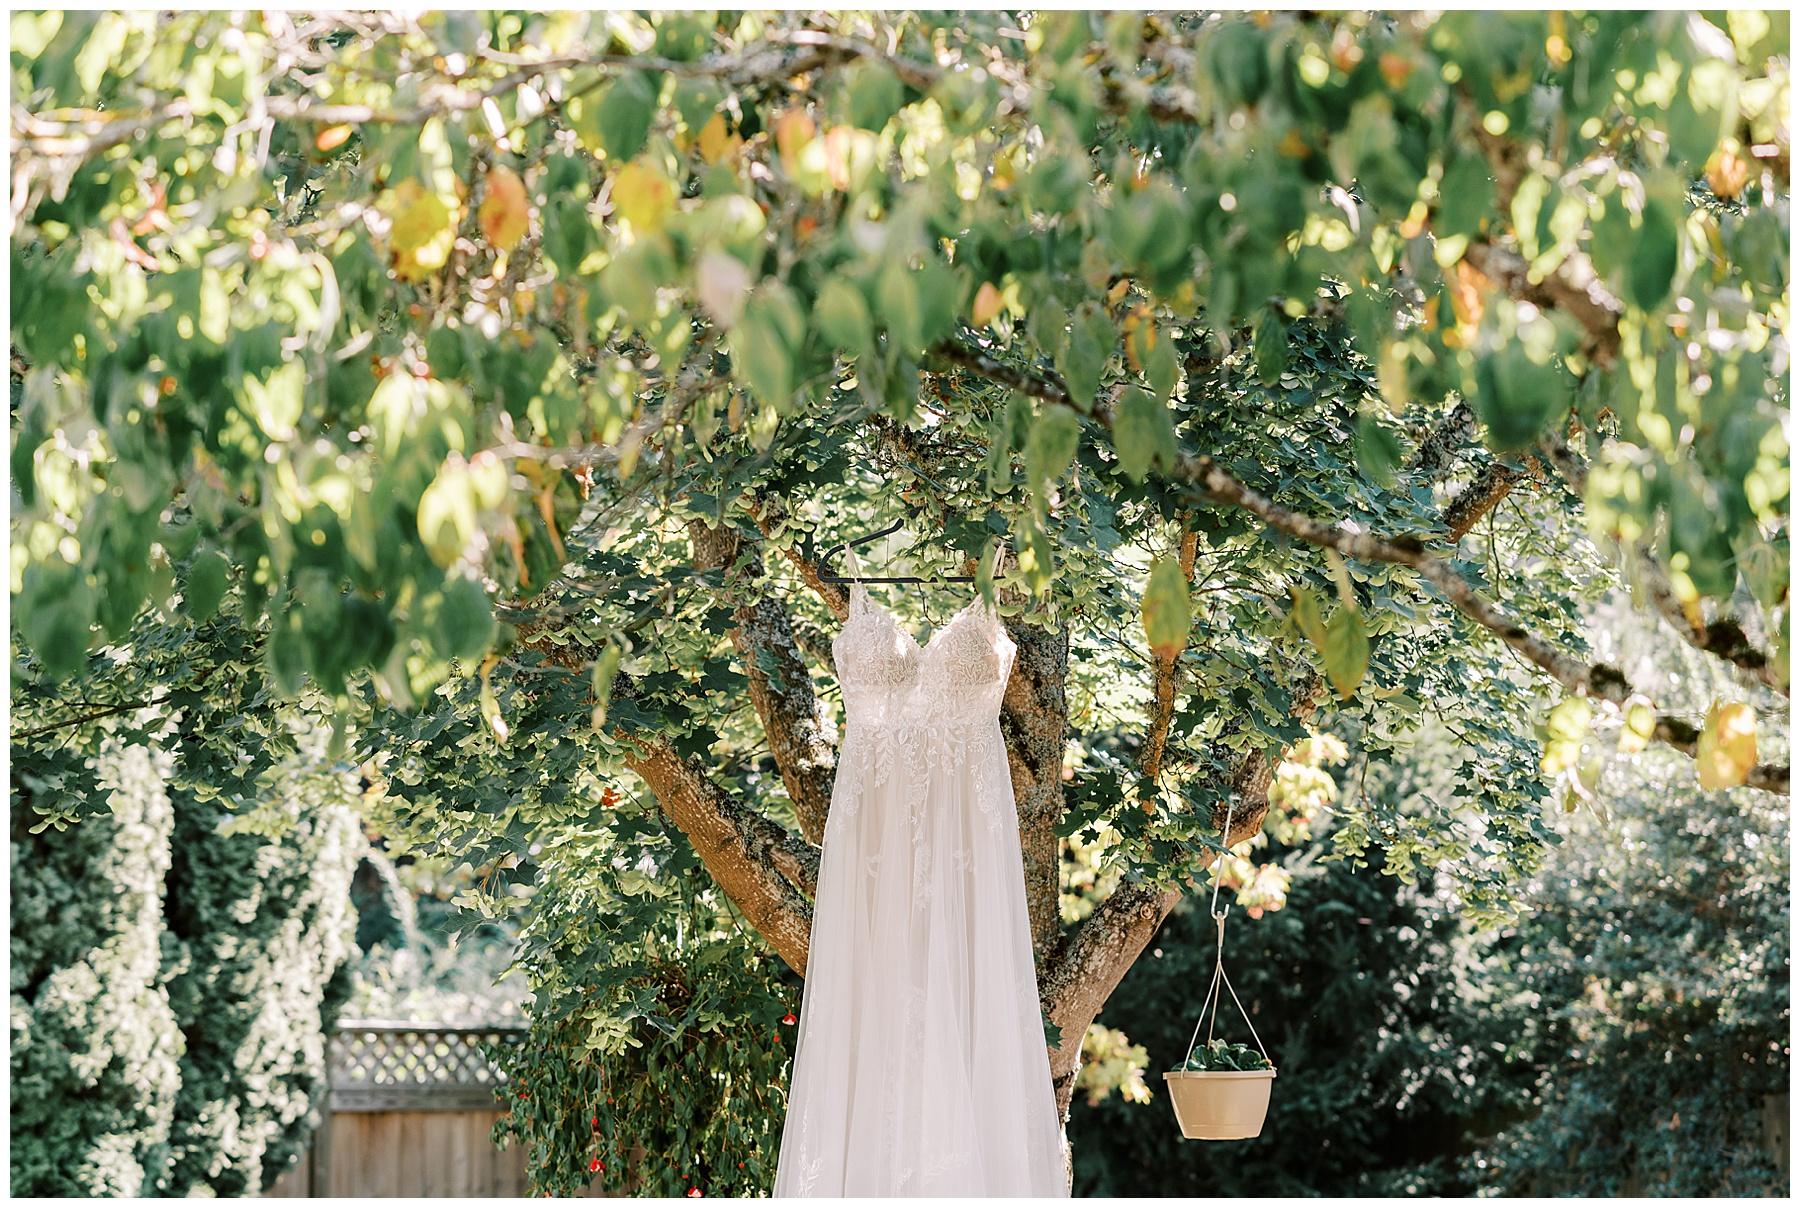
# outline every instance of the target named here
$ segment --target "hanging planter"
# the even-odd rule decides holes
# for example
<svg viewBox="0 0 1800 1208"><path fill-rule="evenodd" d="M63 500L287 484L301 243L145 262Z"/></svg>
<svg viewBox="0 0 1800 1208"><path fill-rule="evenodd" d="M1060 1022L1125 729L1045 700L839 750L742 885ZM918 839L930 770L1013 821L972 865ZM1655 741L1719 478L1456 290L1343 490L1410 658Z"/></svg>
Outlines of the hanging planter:
<svg viewBox="0 0 1800 1208"><path fill-rule="evenodd" d="M1266 1057L1250 1047L1214 1041L1204 1050L1191 1056L1180 1069L1163 1073L1184 1138L1214 1140L1250 1139L1261 1134L1276 1072Z"/></svg>
<svg viewBox="0 0 1800 1208"><path fill-rule="evenodd" d="M1260 1135L1267 1112L1276 1071L1225 973L1223 964L1225 921L1229 908L1218 909L1218 883L1216 878L1211 913L1217 927L1217 953L1214 975L1191 1040L1188 1055L1177 1069L1163 1074L1184 1138L1216 1141L1249 1139ZM1230 994L1257 1045L1255 1049L1213 1038L1218 1006L1225 992ZM1207 1023L1206 1046L1198 1047L1200 1023ZM1223 840L1229 838L1230 812L1228 808Z"/></svg>

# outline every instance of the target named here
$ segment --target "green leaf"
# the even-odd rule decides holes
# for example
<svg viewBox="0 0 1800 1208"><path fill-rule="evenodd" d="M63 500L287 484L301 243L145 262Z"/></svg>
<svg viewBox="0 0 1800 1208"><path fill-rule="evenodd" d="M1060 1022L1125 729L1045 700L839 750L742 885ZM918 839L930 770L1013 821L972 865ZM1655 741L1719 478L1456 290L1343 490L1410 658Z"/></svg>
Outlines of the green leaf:
<svg viewBox="0 0 1800 1208"><path fill-rule="evenodd" d="M877 298L880 308L880 318L901 350L910 356L918 356L925 349L925 326L924 305L919 292L920 283L916 275L898 257L889 260L880 277L877 288Z"/></svg>
<svg viewBox="0 0 1800 1208"><path fill-rule="evenodd" d="M1398 439L1375 415L1365 412L1358 416L1355 438L1356 459L1359 470L1372 480L1384 486L1392 486L1395 479L1394 471L1403 459L1403 451Z"/></svg>
<svg viewBox="0 0 1800 1208"><path fill-rule="evenodd" d="M1289 590L1293 602L1292 619L1302 634L1323 655L1325 647L1325 629L1318 599L1308 587L1290 583Z"/></svg>
<svg viewBox="0 0 1800 1208"><path fill-rule="evenodd" d="M462 574L448 577L434 610L428 602L426 620L433 632L433 646L446 658L471 659L486 652L492 643L497 628L491 603L486 592L478 582Z"/></svg>
<svg viewBox="0 0 1800 1208"><path fill-rule="evenodd" d="M904 98L903 86L896 73L884 62L860 59L847 71L848 103L849 124L879 133L902 105Z"/></svg>
<svg viewBox="0 0 1800 1208"><path fill-rule="evenodd" d="M1115 413L1113 425L1113 441L1121 469L1135 481L1142 482L1153 465L1165 471L1174 470L1178 449L1172 414L1166 406L1138 387L1128 386Z"/></svg>
<svg viewBox="0 0 1800 1208"><path fill-rule="evenodd" d="M1645 311L1654 310L1669 293L1679 256L1679 238L1675 219L1667 203L1653 197L1646 201L1632 254L1626 265L1625 286L1628 300Z"/></svg>
<svg viewBox="0 0 1800 1208"><path fill-rule="evenodd" d="M814 305L814 323L833 345L851 354L860 354L872 347L873 323L867 303L860 289L840 276L833 276L827 280Z"/></svg>
<svg viewBox="0 0 1800 1208"><path fill-rule="evenodd" d="M54 556L46 562L28 567L23 577L23 590L14 602L14 620L22 637L42 663L47 674L59 680L82 670L86 666L95 601L83 571Z"/></svg>
<svg viewBox="0 0 1800 1208"><path fill-rule="evenodd" d="M1072 401L1085 412L1091 410L1105 370L1117 343L1116 329L1104 309L1091 301L1078 309L1072 323L1067 346L1056 362Z"/></svg>
<svg viewBox="0 0 1800 1208"><path fill-rule="evenodd" d="M542 248L552 260L564 279L572 278L590 249L593 229L585 200L558 195L539 211L543 232Z"/></svg>
<svg viewBox="0 0 1800 1208"><path fill-rule="evenodd" d="M1366 672L1370 651L1369 644L1358 611L1340 606L1326 625L1322 653L1325 673L1342 700L1348 701L1355 695Z"/></svg>
<svg viewBox="0 0 1800 1208"><path fill-rule="evenodd" d="M606 159L617 162L629 161L644 147L657 107L657 88L652 82L656 77L644 72L626 71L615 80L598 103L594 117L594 129Z"/></svg>
<svg viewBox="0 0 1800 1208"><path fill-rule="evenodd" d="M1080 419L1074 411L1056 403L1045 407L1033 423L1026 441L1025 456L1028 481L1040 511L1047 507L1047 494L1049 485L1061 479L1073 460L1079 446L1080 434Z"/></svg>
<svg viewBox="0 0 1800 1208"><path fill-rule="evenodd" d="M1141 615L1148 646L1157 657L1166 660L1176 658L1186 646L1192 620L1190 596L1186 577L1177 558L1165 554L1153 563L1142 601Z"/></svg>
<svg viewBox="0 0 1800 1208"><path fill-rule="evenodd" d="M223 554L207 547L196 555L186 574L183 591L185 610L194 621L202 622L214 615L228 587L228 563Z"/></svg>
<svg viewBox="0 0 1800 1208"><path fill-rule="evenodd" d="M1530 447L1547 427L1568 412L1573 384L1558 362L1538 363L1526 349L1515 342L1481 359L1476 366L1477 392L1472 404L1485 427L1488 445L1497 451L1514 451Z"/></svg>
<svg viewBox="0 0 1800 1208"><path fill-rule="evenodd" d="M298 612L273 615L265 656L270 675L280 693L289 698L297 695L305 684L306 646Z"/></svg>
<svg viewBox="0 0 1800 1208"><path fill-rule="evenodd" d="M1260 99L1269 84L1268 58L1261 33L1253 26L1242 20L1228 20L1221 23L1204 47L1204 62L1209 69L1206 73L1228 104L1240 107L1252 106Z"/></svg>
<svg viewBox="0 0 1800 1208"><path fill-rule="evenodd" d="M1288 334L1286 322L1272 309L1265 309L1258 321L1254 331L1254 357L1258 380L1265 386L1275 385L1286 368L1288 359Z"/></svg>
<svg viewBox="0 0 1800 1208"><path fill-rule="evenodd" d="M1145 379L1156 397L1166 403L1170 399L1179 379L1179 368L1176 347L1166 331L1163 331L1145 359L1144 368Z"/></svg>
<svg viewBox="0 0 1800 1208"><path fill-rule="evenodd" d="M1473 236L1479 233L1481 220L1491 214L1494 189L1485 157L1476 152L1466 152L1457 156L1446 169L1439 187L1440 196L1434 229L1440 238L1460 235Z"/></svg>
<svg viewBox="0 0 1800 1208"><path fill-rule="evenodd" d="M757 398L781 413L791 402L795 387L793 347L804 334L804 320L797 315L790 297L782 290L779 294L765 288L752 297L739 321L728 334L734 369L739 378Z"/></svg>
<svg viewBox="0 0 1800 1208"><path fill-rule="evenodd" d="M607 715L612 685L617 675L623 650L616 642L610 641L594 661L592 672L592 689L595 705L592 711L592 725L597 732L603 729Z"/></svg>

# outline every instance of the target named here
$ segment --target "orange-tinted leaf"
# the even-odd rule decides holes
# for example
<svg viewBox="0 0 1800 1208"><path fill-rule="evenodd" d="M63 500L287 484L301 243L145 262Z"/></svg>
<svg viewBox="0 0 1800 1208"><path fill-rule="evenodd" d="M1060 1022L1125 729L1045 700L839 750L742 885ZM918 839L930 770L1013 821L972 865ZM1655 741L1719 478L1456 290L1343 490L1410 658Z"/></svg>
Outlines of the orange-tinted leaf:
<svg viewBox="0 0 1800 1208"><path fill-rule="evenodd" d="M510 251L525 235L529 226L529 202L523 182L509 167L498 165L488 171L486 179L486 194L477 216L482 234L489 244L502 251Z"/></svg>
<svg viewBox="0 0 1800 1208"><path fill-rule="evenodd" d="M973 303L971 317L972 325L978 328L987 326L1004 308L1005 304L1001 291L991 282L985 282L980 286Z"/></svg>
<svg viewBox="0 0 1800 1208"><path fill-rule="evenodd" d="M1701 787L1708 789L1731 787L1744 784L1757 759L1755 714L1748 704L1715 701L1708 710L1696 752L1696 764Z"/></svg>

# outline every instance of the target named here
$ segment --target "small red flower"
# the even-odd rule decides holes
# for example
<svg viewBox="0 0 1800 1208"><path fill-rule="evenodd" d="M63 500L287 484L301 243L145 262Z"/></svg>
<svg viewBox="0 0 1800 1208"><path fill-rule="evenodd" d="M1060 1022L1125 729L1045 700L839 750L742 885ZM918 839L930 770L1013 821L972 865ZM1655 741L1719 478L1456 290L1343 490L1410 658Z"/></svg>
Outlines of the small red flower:
<svg viewBox="0 0 1800 1208"><path fill-rule="evenodd" d="M797 1019L791 1012L783 1017L781 1022L785 1025L792 1025L797 1023Z"/></svg>
<svg viewBox="0 0 1800 1208"><path fill-rule="evenodd" d="M597 1116L592 1119L592 1126L597 1129L599 1122L598 1117Z"/></svg>
<svg viewBox="0 0 1800 1208"><path fill-rule="evenodd" d="M603 1164L598 1158L591 1160L589 1168L590 1172L597 1172L604 1169Z"/></svg>
<svg viewBox="0 0 1800 1208"><path fill-rule="evenodd" d="M694 1198L701 1197L703 1193L698 1187L691 1187L686 1194L689 1198Z"/></svg>

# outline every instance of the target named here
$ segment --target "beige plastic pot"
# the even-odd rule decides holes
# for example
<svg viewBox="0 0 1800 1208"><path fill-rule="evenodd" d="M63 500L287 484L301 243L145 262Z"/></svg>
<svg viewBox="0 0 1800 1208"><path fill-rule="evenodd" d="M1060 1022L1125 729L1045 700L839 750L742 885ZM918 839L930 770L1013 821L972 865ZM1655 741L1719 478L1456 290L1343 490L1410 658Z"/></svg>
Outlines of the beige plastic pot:
<svg viewBox="0 0 1800 1208"><path fill-rule="evenodd" d="M1275 1069L1247 1071L1171 1071L1163 1074L1184 1137L1189 1139L1222 1140L1250 1139L1260 1135L1270 1099Z"/></svg>

